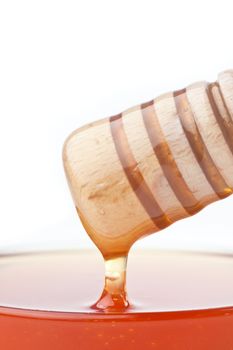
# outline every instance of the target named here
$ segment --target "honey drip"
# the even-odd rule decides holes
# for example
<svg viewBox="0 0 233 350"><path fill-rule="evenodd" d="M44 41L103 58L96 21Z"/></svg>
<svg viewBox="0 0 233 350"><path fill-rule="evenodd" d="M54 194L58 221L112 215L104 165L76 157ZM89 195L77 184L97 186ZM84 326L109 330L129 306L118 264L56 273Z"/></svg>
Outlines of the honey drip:
<svg viewBox="0 0 233 350"><path fill-rule="evenodd" d="M220 74L217 82L209 84L203 81L173 93L169 93L130 109L120 114L88 125L73 132L65 143L63 155L65 169L68 181L77 210L85 229L104 257L106 266L105 285L101 298L92 308L113 312L129 307L126 291L126 267L128 253L134 242L146 235L162 230L178 220L185 218L197 213L207 205L232 194L233 184L233 71L227 71Z"/></svg>
<svg viewBox="0 0 233 350"><path fill-rule="evenodd" d="M105 260L105 286L101 296L97 303L93 307L94 309L101 310L114 311L123 310L129 307L129 303L127 299L126 288L126 276L127 256L122 256L124 257L119 257Z"/></svg>

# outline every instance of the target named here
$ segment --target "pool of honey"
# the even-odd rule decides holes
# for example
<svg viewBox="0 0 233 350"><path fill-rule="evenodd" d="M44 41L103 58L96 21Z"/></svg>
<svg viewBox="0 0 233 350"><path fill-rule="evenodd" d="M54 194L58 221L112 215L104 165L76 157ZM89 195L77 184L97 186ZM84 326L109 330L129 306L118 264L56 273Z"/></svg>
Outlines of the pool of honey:
<svg viewBox="0 0 233 350"><path fill-rule="evenodd" d="M0 261L0 349L8 350L17 349L70 350L129 349L177 349L181 350L196 349L215 349L228 350L233 349L233 255L229 254L159 251L133 251L129 257L127 276L127 289L131 307L123 312L117 313L106 313L91 308L101 293L103 285L104 265L101 257L97 252L87 251L64 251L28 254L2 255Z"/></svg>

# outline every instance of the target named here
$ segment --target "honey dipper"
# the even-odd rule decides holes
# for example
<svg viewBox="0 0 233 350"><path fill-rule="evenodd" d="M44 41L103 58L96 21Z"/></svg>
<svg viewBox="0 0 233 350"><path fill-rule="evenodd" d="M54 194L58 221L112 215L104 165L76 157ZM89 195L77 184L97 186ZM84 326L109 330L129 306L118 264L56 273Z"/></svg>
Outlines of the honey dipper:
<svg viewBox="0 0 233 350"><path fill-rule="evenodd" d="M233 71L226 71L218 75L218 81L214 83L200 82L189 86L185 89L165 94L150 101L129 109L117 115L87 125L73 132L65 142L63 154L65 171L77 211L88 234L100 250L106 260L126 257L130 248L135 241L144 236L161 230L178 220L193 215L209 204L232 194L233 184Z"/></svg>

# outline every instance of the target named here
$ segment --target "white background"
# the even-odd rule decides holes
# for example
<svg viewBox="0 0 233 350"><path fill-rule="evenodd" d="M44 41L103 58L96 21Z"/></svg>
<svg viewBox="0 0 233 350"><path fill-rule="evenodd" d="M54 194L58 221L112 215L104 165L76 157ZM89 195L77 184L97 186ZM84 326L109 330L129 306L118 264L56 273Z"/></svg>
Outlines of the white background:
<svg viewBox="0 0 233 350"><path fill-rule="evenodd" d="M233 67L233 50L232 39L233 27L232 14L233 8L232 1L168 1L128 0L68 1L34 0L24 1L1 0L0 5L0 159L0 249L26 243L41 247L45 241L49 245L66 247L93 246L83 229L75 211L63 172L61 153L63 141L72 130L88 122L117 113L131 106L150 99L169 90L178 89L198 80L215 81L218 72ZM175 224L162 233L151 236L139 242L137 246L179 247L200 247L206 249L233 250L232 214L233 198L228 198L209 207L192 218Z"/></svg>

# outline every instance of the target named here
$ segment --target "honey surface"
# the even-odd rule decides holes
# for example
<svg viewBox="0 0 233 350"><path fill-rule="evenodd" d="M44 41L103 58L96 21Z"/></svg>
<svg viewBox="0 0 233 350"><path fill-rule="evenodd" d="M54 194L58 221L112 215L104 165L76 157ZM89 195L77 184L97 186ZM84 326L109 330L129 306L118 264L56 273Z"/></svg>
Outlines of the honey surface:
<svg viewBox="0 0 233 350"><path fill-rule="evenodd" d="M129 256L127 277L128 295L130 302L130 308L119 313L139 313L201 309L233 306L233 257L219 254L187 253L145 250L133 252ZM88 251L72 251L64 252L22 255L11 257L0 257L0 306L7 306L26 309L88 313L97 314L102 312L90 308L101 292L104 276L104 264L101 258L97 253Z"/></svg>
<svg viewBox="0 0 233 350"><path fill-rule="evenodd" d="M128 291L131 308L119 313L104 313L90 308L102 289L104 267L96 253L80 252L62 252L50 254L30 255L0 258L0 348L6 350L42 350L77 350L100 350L104 349L119 350L163 349L196 350L230 350L233 346L233 282L232 278L233 268L233 258L229 255L145 251L132 253L129 258Z"/></svg>

